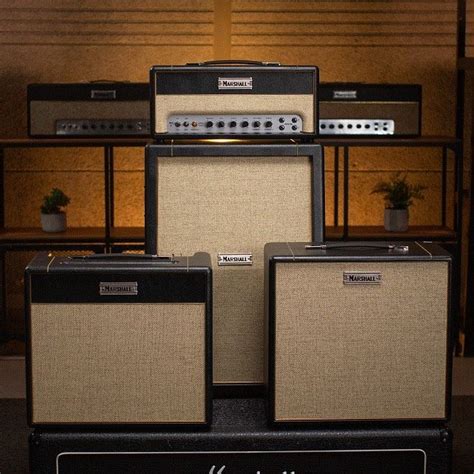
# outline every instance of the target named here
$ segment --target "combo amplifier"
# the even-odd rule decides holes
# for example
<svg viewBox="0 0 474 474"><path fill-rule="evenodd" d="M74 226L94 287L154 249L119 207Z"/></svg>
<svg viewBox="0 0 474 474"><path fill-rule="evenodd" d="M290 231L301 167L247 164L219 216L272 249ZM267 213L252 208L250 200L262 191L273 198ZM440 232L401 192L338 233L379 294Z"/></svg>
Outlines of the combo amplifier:
<svg viewBox="0 0 474 474"><path fill-rule="evenodd" d="M317 132L317 104L318 70L315 66L282 66L277 63L242 62L236 61L210 62L183 66L153 66L150 73L152 134L157 139L185 137L234 137L287 137L312 138Z"/></svg>
<svg viewBox="0 0 474 474"><path fill-rule="evenodd" d="M421 132L422 89L421 85L409 84L375 84L353 83L321 83L319 90L319 134L323 136L330 135L347 136L419 136Z"/></svg>
<svg viewBox="0 0 474 474"><path fill-rule="evenodd" d="M322 241L324 237L324 206L322 149L319 145L303 144L262 144L212 144L148 145L146 153L146 194L145 203L147 252L165 254L188 254L200 249L210 253L213 270L213 292L214 336L213 341L214 383L222 386L257 385L264 386L264 244L270 241L280 240L289 241L296 236L305 236L310 240Z"/></svg>
<svg viewBox="0 0 474 474"><path fill-rule="evenodd" d="M33 426L81 425L120 426L206 426L210 423L212 378L211 351L211 275L209 254L199 253L191 257L164 257L125 254L70 257L53 257L43 254L36 256L26 269L27 371L28 422Z"/></svg>
<svg viewBox="0 0 474 474"><path fill-rule="evenodd" d="M89 82L91 83L39 84L29 84L27 91L28 113L28 134L33 137L43 138L48 137L64 138L68 137L121 136L150 136L149 107L149 83L109 82Z"/></svg>
<svg viewBox="0 0 474 474"><path fill-rule="evenodd" d="M267 286L269 414L270 422L284 424L338 422L443 422L449 418L451 393L450 282L451 257L438 245L415 242L405 243L360 242L321 245L297 243L268 244L265 249L267 262L266 282Z"/></svg>
<svg viewBox="0 0 474 474"><path fill-rule="evenodd" d="M110 433L84 432L46 432L35 430L30 439L30 465L32 474L106 474L129 473L151 474L162 473L185 474L339 474L343 473L360 474L449 474L452 445L451 433L445 427L381 429L349 429L345 428L318 430L270 430L265 424L263 399L219 399L214 402L213 425L210 431L193 433L161 432Z"/></svg>

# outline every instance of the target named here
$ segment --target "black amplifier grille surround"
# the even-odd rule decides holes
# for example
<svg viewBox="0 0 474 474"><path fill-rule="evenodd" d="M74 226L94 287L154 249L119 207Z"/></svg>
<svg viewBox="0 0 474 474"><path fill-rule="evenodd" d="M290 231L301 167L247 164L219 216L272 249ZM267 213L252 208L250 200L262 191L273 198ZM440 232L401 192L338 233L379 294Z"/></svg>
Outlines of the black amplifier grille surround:
<svg viewBox="0 0 474 474"><path fill-rule="evenodd" d="M149 103L149 83L93 82L92 83L36 84L30 84L27 91L28 113L28 132L29 136L41 138L54 137L65 138L69 136L78 137L111 136L130 136L143 137L150 136Z"/></svg>
<svg viewBox="0 0 474 474"><path fill-rule="evenodd" d="M320 83L319 90L319 135L324 136L381 136L385 135L393 137L401 136L421 136L422 85L412 84L375 84L353 83Z"/></svg>
<svg viewBox="0 0 474 474"><path fill-rule="evenodd" d="M57 257L40 254L28 265L25 273L27 337L27 393L28 421L31 426L99 426L103 427L132 426L161 427L165 426L204 427L210 423L211 410L212 367L211 274L209 254L198 253L191 257L165 258L155 256L130 254Z"/></svg>
<svg viewBox="0 0 474 474"><path fill-rule="evenodd" d="M451 353L450 292L451 256L437 245L417 242L361 242L357 243L329 243L323 246L299 243L269 244L265 247L266 265L269 418L271 422L280 424L352 422L403 423L445 421L449 419L451 394Z"/></svg>
<svg viewBox="0 0 474 474"><path fill-rule="evenodd" d="M209 432L193 433L178 433L174 432L158 433L143 432L135 433L106 433L89 432L75 433L35 431L30 439L30 466L32 474L90 474L95 473L112 474L129 472L144 474L168 473L179 474L256 474L347 473L356 474L379 473L402 474L448 474L450 470L450 456L452 448L452 436L446 427L377 429L366 429L328 428L324 430L272 430L267 428L264 413L264 401L257 399L218 399L214 401L213 426Z"/></svg>
<svg viewBox="0 0 474 474"><path fill-rule="evenodd" d="M153 66L150 73L151 95L151 128L153 136L158 139L186 137L203 138L213 137L224 138L267 138L272 135L281 138L290 137L310 139L316 135L317 112L318 69L313 66L282 66L272 63L244 63L231 62L213 62L182 66Z"/></svg>

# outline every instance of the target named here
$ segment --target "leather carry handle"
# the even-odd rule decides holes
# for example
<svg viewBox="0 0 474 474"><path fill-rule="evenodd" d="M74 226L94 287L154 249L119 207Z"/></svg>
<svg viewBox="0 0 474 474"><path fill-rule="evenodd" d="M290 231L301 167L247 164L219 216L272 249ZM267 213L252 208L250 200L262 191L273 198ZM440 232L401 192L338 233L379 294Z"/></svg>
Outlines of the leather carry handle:
<svg viewBox="0 0 474 474"><path fill-rule="evenodd" d="M277 62L266 62L251 60L210 60L212 61L207 61L195 63L187 63L186 66L209 66L232 65L241 65L243 66L248 65L271 66L281 66L281 63Z"/></svg>
<svg viewBox="0 0 474 474"><path fill-rule="evenodd" d="M311 244L305 245L305 249L310 250L321 250L344 249L355 249L359 248L366 249L393 250L397 251L408 252L409 249L408 245L383 244L367 243L368 244L361 243L349 243L345 245L341 244Z"/></svg>
<svg viewBox="0 0 474 474"><path fill-rule="evenodd" d="M175 258L155 255L145 254L127 254L119 253L113 254L95 254L79 256L68 257L72 260L81 261L95 261L93 262L102 261L118 260L125 261L144 261L167 262L173 262Z"/></svg>

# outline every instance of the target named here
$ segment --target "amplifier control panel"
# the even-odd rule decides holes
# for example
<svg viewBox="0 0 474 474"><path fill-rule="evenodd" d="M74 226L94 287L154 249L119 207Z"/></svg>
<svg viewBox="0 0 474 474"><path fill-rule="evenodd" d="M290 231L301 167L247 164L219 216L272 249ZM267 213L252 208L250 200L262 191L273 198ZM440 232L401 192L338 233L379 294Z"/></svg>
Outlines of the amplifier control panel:
<svg viewBox="0 0 474 474"><path fill-rule="evenodd" d="M263 115L252 114L254 115L173 115L169 117L167 129L168 133L175 135L265 135L293 135L302 133L303 127L302 119L299 115L293 114Z"/></svg>
<svg viewBox="0 0 474 474"><path fill-rule="evenodd" d="M114 136L139 135L141 136L150 134L150 121L147 119L62 119L56 121L56 135L73 136Z"/></svg>
<svg viewBox="0 0 474 474"><path fill-rule="evenodd" d="M322 135L392 135L395 133L395 127L394 120L382 119L323 119L319 121L319 133Z"/></svg>

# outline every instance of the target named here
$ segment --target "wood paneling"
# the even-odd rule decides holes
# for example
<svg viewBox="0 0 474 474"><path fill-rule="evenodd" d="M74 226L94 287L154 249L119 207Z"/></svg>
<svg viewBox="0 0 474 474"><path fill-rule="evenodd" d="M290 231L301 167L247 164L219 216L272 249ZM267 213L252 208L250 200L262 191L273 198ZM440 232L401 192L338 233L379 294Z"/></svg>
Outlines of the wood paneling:
<svg viewBox="0 0 474 474"><path fill-rule="evenodd" d="M216 58L276 60L288 64L314 64L319 66L322 81L347 81L421 83L423 87L423 134L454 135L455 112L456 0L420 1L378 0L372 1L262 0L106 0L99 3L94 1L24 0L13 3L8 0L0 1L0 136L26 135L26 84L33 82L65 82L101 79L146 81L151 64L179 64ZM43 195L49 186L63 186L72 199L68 221L77 225L99 225L104 222L101 195L103 187L101 150L56 149L27 151L8 150L6 160L6 225L30 226L38 222L37 210ZM430 188L425 201L416 203L412 213L412 224L437 223L439 214L440 170L440 155L438 150L403 149L351 150L351 223L358 225L382 223L382 203L369 193L374 182L388 177L393 170L408 170L413 181L426 183ZM140 150L116 150L116 221L118 225L143 225L143 156ZM329 224L332 216L332 159L327 160L327 211ZM17 212L18 203L24 199L25 188L31 201L22 206L24 210ZM474 44L473 21L469 20L468 44ZM468 14L472 17L474 7L470 1Z"/></svg>

